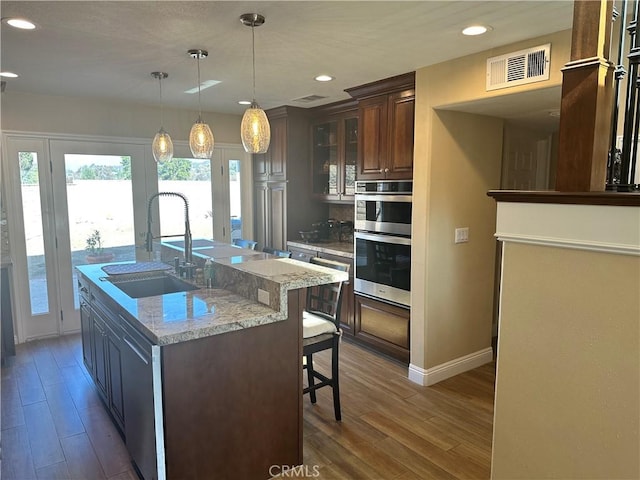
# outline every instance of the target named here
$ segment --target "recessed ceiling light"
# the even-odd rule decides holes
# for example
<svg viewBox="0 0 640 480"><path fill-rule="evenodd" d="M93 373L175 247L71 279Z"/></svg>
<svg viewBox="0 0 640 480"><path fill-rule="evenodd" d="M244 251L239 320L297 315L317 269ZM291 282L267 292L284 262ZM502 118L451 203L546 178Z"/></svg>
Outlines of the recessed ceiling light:
<svg viewBox="0 0 640 480"><path fill-rule="evenodd" d="M6 23L11 26L15 28L29 30L35 29L37 27L33 23L25 19L19 18L11 18L6 20Z"/></svg>
<svg viewBox="0 0 640 480"><path fill-rule="evenodd" d="M237 102L239 103L237 104L244 105L251 105L252 102L247 100L241 100Z"/></svg>
<svg viewBox="0 0 640 480"><path fill-rule="evenodd" d="M330 81L334 79L334 77L327 75L323 74L315 77L315 80L321 82L326 82Z"/></svg>
<svg viewBox="0 0 640 480"><path fill-rule="evenodd" d="M462 30L462 34L464 35L471 36L480 35L485 33L488 31L492 30L492 28L488 26L480 25L472 25Z"/></svg>
<svg viewBox="0 0 640 480"><path fill-rule="evenodd" d="M5 72L0 72L0 77L13 78L17 78L18 76L18 75L12 72L7 71Z"/></svg>

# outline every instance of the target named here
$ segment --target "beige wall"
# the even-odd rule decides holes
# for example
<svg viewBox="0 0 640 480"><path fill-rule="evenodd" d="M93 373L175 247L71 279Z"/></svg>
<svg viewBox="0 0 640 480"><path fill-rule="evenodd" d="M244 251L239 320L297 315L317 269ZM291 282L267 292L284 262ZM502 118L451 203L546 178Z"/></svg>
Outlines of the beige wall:
<svg viewBox="0 0 640 480"><path fill-rule="evenodd" d="M29 132L137 138L149 138L149 147L154 136L160 127L160 108L135 104L74 97L72 98L11 92L9 88L2 96L1 126L4 131L8 130ZM209 124L213 131L216 142L234 144L241 144L240 131L241 115L229 115L203 112L203 120ZM165 128L174 140L187 140L191 126L197 118L197 111L170 109L165 107L163 115Z"/></svg>
<svg viewBox="0 0 640 480"><path fill-rule="evenodd" d="M495 241L492 237L495 219L495 203L485 195L488 190L499 188L502 151L502 120L484 116L438 110L438 107L515 94L542 88L558 87L562 81L560 69L569 59L570 31L565 31L498 48L417 70L414 158L414 195L412 267L411 365L424 371L490 347L493 312L493 283L495 267ZM552 71L549 80L486 93L486 58L542 44L551 42ZM469 243L454 245L453 240L455 227L470 227Z"/></svg>
<svg viewBox="0 0 640 480"><path fill-rule="evenodd" d="M574 479L593 478L640 479L640 256L511 243L505 243L494 425L492 475L493 479L542 478Z"/></svg>

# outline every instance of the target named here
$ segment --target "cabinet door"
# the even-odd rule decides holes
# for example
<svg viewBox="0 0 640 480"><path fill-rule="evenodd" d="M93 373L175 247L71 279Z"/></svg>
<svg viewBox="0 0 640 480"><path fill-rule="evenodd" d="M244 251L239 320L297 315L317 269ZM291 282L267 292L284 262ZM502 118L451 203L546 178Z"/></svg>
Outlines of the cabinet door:
<svg viewBox="0 0 640 480"><path fill-rule="evenodd" d="M320 196L324 199L329 200L333 199L338 200L341 192L340 185L340 172L341 164L339 156L338 131L338 121L329 121L312 126L312 186L314 195Z"/></svg>
<svg viewBox="0 0 640 480"><path fill-rule="evenodd" d="M400 92L389 96L389 137L390 145L388 161L385 168L386 178L391 179L411 179L413 175L414 117L415 103L415 99L414 95L407 92Z"/></svg>
<svg viewBox="0 0 640 480"><path fill-rule="evenodd" d="M253 170L253 181L266 181L268 178L268 165L270 161L270 150L263 154L255 154L252 156Z"/></svg>
<svg viewBox="0 0 640 480"><path fill-rule="evenodd" d="M99 393L108 404L107 396L108 392L107 388L108 376L106 350L106 328L104 322L96 311L92 309L93 327L93 346L95 355L94 360L95 375L94 379Z"/></svg>
<svg viewBox="0 0 640 480"><path fill-rule="evenodd" d="M255 183L254 188L254 240L258 242L257 248L261 248L268 246L269 222L267 206L268 202L267 187L266 183Z"/></svg>
<svg viewBox="0 0 640 480"><path fill-rule="evenodd" d="M114 417L119 424L120 428L124 431L124 407L122 381L122 371L121 350L122 344L121 337L106 324L107 332L106 340L109 378L109 407Z"/></svg>
<svg viewBox="0 0 640 480"><path fill-rule="evenodd" d="M267 238L269 242L266 246L284 250L286 245L287 237L286 204L286 184L281 183L277 184L269 184L268 191L268 215L268 225L269 225Z"/></svg>
<svg viewBox="0 0 640 480"><path fill-rule="evenodd" d="M93 337L93 332L91 320L91 314L89 306L86 300L81 295L80 300L80 314L82 338L83 360L86 367L89 372L94 376L94 353L92 337Z"/></svg>
<svg viewBox="0 0 640 480"><path fill-rule="evenodd" d="M343 147L342 158L342 166L341 170L342 184L341 186L342 200L353 200L355 192L356 171L358 159L358 116L344 119L343 124L342 149Z"/></svg>
<svg viewBox="0 0 640 480"><path fill-rule="evenodd" d="M273 181L282 181L286 180L287 141L287 121L286 117L281 117L270 120L271 137L268 155L268 180Z"/></svg>
<svg viewBox="0 0 640 480"><path fill-rule="evenodd" d="M384 178L384 169L387 163L387 151L388 147L387 128L387 96L381 96L360 101L359 112L358 166L357 177L360 179L375 179Z"/></svg>

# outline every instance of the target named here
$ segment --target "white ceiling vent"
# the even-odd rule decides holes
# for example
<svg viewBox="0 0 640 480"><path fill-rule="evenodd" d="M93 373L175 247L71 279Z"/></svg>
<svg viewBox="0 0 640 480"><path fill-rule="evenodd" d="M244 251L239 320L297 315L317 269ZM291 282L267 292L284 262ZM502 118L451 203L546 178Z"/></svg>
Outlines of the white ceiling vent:
<svg viewBox="0 0 640 480"><path fill-rule="evenodd" d="M550 44L540 46L531 48L487 59L486 89L487 91L519 85L526 84L549 79L550 63Z"/></svg>

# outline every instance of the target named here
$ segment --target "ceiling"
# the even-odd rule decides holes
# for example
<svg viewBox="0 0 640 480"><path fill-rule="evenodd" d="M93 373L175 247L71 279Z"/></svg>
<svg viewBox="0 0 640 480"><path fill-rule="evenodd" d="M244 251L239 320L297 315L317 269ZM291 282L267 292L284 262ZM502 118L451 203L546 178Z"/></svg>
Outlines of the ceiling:
<svg viewBox="0 0 640 480"><path fill-rule="evenodd" d="M566 0L542 1L305 1L158 1L1 1L2 17L27 17L39 27L35 30L22 32L1 23L1 68L20 74L19 78L7 79L6 90L52 95L90 97L152 105L159 105L158 81L150 76L151 71L165 71L170 75L163 83L163 101L165 106L198 110L198 95L183 93L197 85L197 64L186 52L197 47L209 51L209 57L200 61L201 81L216 80L222 82L201 92L202 110L241 115L245 108L237 103L241 99L251 100L251 29L242 25L238 19L242 13L255 12L266 16L265 24L255 29L256 49L256 100L266 109L286 104L310 107L349 98L344 89L414 70L425 66L526 39L571 28L573 2ZM494 111L504 116L526 117L531 98L519 107L517 97ZM464 37L460 32L463 27L477 23L489 24L494 30L480 37ZM334 82L320 83L313 79L322 72L334 76ZM325 98L305 104L295 99L316 94ZM491 105L468 106L469 111L478 110L492 112ZM557 91L547 102L560 102Z"/></svg>

